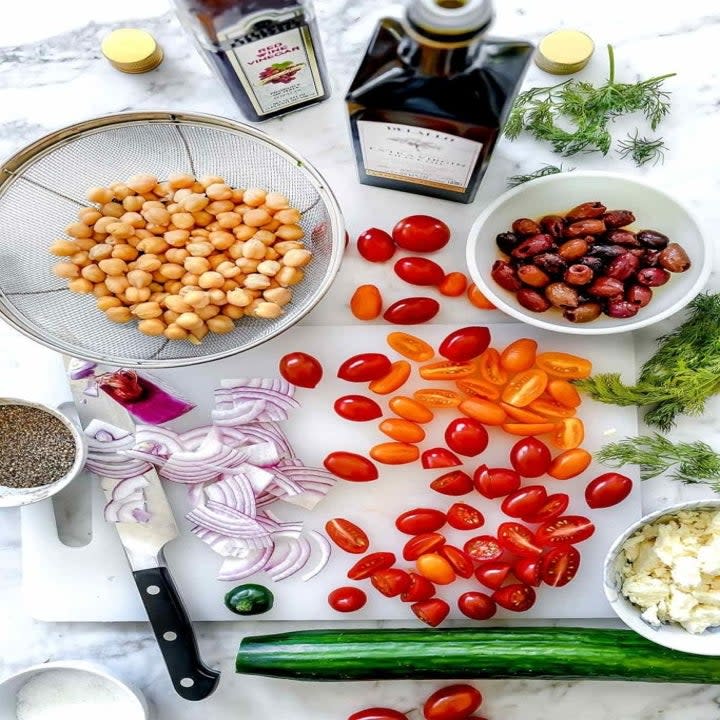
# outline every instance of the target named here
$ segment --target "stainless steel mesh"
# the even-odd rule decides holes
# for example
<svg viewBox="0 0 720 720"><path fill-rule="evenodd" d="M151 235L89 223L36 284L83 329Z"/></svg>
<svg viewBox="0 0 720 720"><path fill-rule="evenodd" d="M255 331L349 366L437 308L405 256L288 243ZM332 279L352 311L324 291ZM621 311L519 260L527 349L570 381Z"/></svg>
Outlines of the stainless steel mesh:
<svg viewBox="0 0 720 720"><path fill-rule="evenodd" d="M254 128L213 116L160 113L130 113L96 119L70 127L39 140L8 160L0 171L0 312L13 326L47 346L70 355L118 366L168 367L208 361L246 350L274 337L309 312L329 288L342 258L344 229L338 203L317 171L293 151ZM139 172L149 172L162 179L174 172L222 175L233 187L264 187L284 193L303 213L302 224L313 258L301 283L293 287L293 299L278 320L241 319L232 333L225 335L209 334L200 345L143 336L132 324L120 325L110 322L95 306L95 297L70 293L64 280L55 277L50 270L57 260L47 250L56 238L64 237L64 227L75 220L78 209L88 205L84 195L89 187L117 182Z"/></svg>

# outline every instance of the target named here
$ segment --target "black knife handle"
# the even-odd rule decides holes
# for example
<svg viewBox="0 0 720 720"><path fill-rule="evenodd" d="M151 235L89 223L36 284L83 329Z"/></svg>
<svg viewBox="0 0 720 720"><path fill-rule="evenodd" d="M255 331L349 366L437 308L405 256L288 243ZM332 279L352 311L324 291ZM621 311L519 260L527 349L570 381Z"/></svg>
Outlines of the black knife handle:
<svg viewBox="0 0 720 720"><path fill-rule="evenodd" d="M219 679L220 673L207 667L201 660L193 628L167 568L163 566L132 572L151 625L161 651L173 685L177 693L186 700L197 701L207 698L216 689Z"/></svg>

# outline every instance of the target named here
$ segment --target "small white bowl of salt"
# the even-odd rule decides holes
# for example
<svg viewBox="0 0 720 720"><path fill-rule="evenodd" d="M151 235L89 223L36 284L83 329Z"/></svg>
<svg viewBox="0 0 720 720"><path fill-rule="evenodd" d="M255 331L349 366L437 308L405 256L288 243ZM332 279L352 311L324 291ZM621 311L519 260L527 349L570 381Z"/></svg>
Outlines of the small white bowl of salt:
<svg viewBox="0 0 720 720"><path fill-rule="evenodd" d="M58 661L32 666L4 680L0 685L0 717L4 720L148 720L148 709L144 698L140 692L109 674L103 668L92 663L81 661Z"/></svg>

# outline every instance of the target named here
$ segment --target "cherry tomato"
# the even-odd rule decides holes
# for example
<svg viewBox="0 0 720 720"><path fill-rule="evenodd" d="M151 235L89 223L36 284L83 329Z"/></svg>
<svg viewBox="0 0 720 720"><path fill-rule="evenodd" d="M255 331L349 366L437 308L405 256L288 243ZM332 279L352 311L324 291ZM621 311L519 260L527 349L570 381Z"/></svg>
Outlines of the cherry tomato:
<svg viewBox="0 0 720 720"><path fill-rule="evenodd" d="M435 584L444 585L454 582L456 575L452 566L445 557L437 553L426 553L417 558L416 563L417 572Z"/></svg>
<svg viewBox="0 0 720 720"><path fill-rule="evenodd" d="M543 582L553 587L561 587L569 583L575 576L579 568L581 556L578 550L571 546L562 546L550 550L544 557L542 563L542 576Z"/></svg>
<svg viewBox="0 0 720 720"><path fill-rule="evenodd" d="M446 245L450 238L450 229L443 221L427 215L411 215L400 220L393 228L392 237L398 247L415 252L432 252L440 249Z"/></svg>
<svg viewBox="0 0 720 720"><path fill-rule="evenodd" d="M312 388L316 387L322 378L323 374L323 370L321 365L317 359L310 355L300 351L287 354L282 357L279 362L279 371L282 377L287 381L299 387Z"/></svg>
<svg viewBox="0 0 720 720"><path fill-rule="evenodd" d="M446 296L453 297L461 296L466 290L468 281L464 273L460 272L452 272L447 274L443 280L438 286L440 293Z"/></svg>
<svg viewBox="0 0 720 720"><path fill-rule="evenodd" d="M497 532L498 541L502 548L509 552L521 557L536 558L542 554L542 548L536 544L532 531L520 523L512 522L504 522L499 525Z"/></svg>
<svg viewBox="0 0 720 720"><path fill-rule="evenodd" d="M542 507L547 499L547 493L544 487L539 485L530 485L518 489L505 497L501 505L501 509L504 514L510 517L517 518L523 518L534 513Z"/></svg>
<svg viewBox="0 0 720 720"><path fill-rule="evenodd" d="M374 573L380 570L388 569L394 565L396 561L395 555L390 552L375 552L367 555L356 562L347 572L347 578L354 580L360 580L369 578Z"/></svg>
<svg viewBox="0 0 720 720"><path fill-rule="evenodd" d="M531 558L521 557L516 560L513 565L513 574L523 583L532 587L539 587L542 581L542 560L539 558Z"/></svg>
<svg viewBox="0 0 720 720"><path fill-rule="evenodd" d="M538 545L545 547L551 547L559 545L575 544L583 541L594 535L595 527L587 517L567 515L561 516L542 524L535 533L535 539Z"/></svg>
<svg viewBox="0 0 720 720"><path fill-rule="evenodd" d="M560 516L566 511L569 504L569 496L564 493L556 493L548 496L544 503L534 512L526 515L521 518L524 522L532 524L546 522Z"/></svg>
<svg viewBox="0 0 720 720"><path fill-rule="evenodd" d="M397 415L406 420L418 423L426 423L434 420L434 414L426 407L421 403L407 396L397 396L390 399L389 403L389 408Z"/></svg>
<svg viewBox="0 0 720 720"><path fill-rule="evenodd" d="M415 400L430 408L451 408L459 406L463 399L461 395L453 391L439 388L426 388L414 392L413 396Z"/></svg>
<svg viewBox="0 0 720 720"><path fill-rule="evenodd" d="M467 494L473 490L473 484L472 480L468 474L462 471L452 471L442 475L431 482L430 488L442 494L453 496L458 496Z"/></svg>
<svg viewBox="0 0 720 720"><path fill-rule="evenodd" d="M325 523L325 528L326 532L336 545L346 552L354 554L361 554L367 551L369 544L369 539L367 535L360 527L348 520L343 518L334 518Z"/></svg>
<svg viewBox="0 0 720 720"><path fill-rule="evenodd" d="M492 310L497 308L482 292L473 282L468 286L467 293L467 297L472 305L479 309L486 310Z"/></svg>
<svg viewBox="0 0 720 720"><path fill-rule="evenodd" d="M331 591L328 596L328 602L332 609L336 611L345 613L357 611L365 605L367 601L367 594L361 589L356 587L344 586Z"/></svg>
<svg viewBox="0 0 720 720"><path fill-rule="evenodd" d="M469 326L451 332L442 342L439 347L439 354L455 363L462 363L478 357L488 348L491 339L489 330L485 327L475 326Z"/></svg>
<svg viewBox="0 0 720 720"><path fill-rule="evenodd" d="M423 622L432 627L439 625L447 616L450 610L449 606L444 600L437 598L432 599L415 603L411 607L412 612Z"/></svg>
<svg viewBox="0 0 720 720"><path fill-rule="evenodd" d="M357 454L345 451L336 451L329 454L324 461L324 465L327 470L337 476L345 480L356 482L363 482L372 481L378 478L378 471L374 464L366 458Z"/></svg>
<svg viewBox="0 0 720 720"><path fill-rule="evenodd" d="M506 371L501 367L500 360L500 355L496 349L492 348L488 348L480 357L477 362L477 369L483 380L495 385L505 385L508 379Z"/></svg>
<svg viewBox="0 0 720 720"><path fill-rule="evenodd" d="M497 610L495 601L488 595L481 592L472 591L462 594L458 599L458 608L466 617L477 620L484 620L492 618L495 614Z"/></svg>
<svg viewBox="0 0 720 720"><path fill-rule="evenodd" d="M419 371L421 377L426 380L454 380L469 377L476 372L476 367L474 363L470 362L465 362L457 363L449 361L438 361L421 367Z"/></svg>
<svg viewBox="0 0 720 720"><path fill-rule="evenodd" d="M473 564L471 559L461 550L454 546L446 544L439 549L439 554L449 562L457 576L464 578L470 578L473 573Z"/></svg>
<svg viewBox="0 0 720 720"><path fill-rule="evenodd" d="M468 684L458 684L439 689L428 698L423 707L423 713L426 720L464 720L480 707L482 700L482 695L478 690Z"/></svg>
<svg viewBox="0 0 720 720"><path fill-rule="evenodd" d="M378 707L373 707L358 711L349 716L347 720L408 720L406 715L394 709Z"/></svg>
<svg viewBox="0 0 720 720"><path fill-rule="evenodd" d="M396 274L404 281L411 284L421 286L437 286L444 280L445 272L441 266L429 259L420 257L405 257L396 262L394 268Z"/></svg>
<svg viewBox="0 0 720 720"><path fill-rule="evenodd" d="M521 424L539 424L546 423L546 418L525 408L518 408L501 401L499 405L514 422Z"/></svg>
<svg viewBox="0 0 720 720"><path fill-rule="evenodd" d="M580 396L575 386L565 380L553 379L548 383L547 392L557 403L569 408L575 408L579 407L582 401Z"/></svg>
<svg viewBox="0 0 720 720"><path fill-rule="evenodd" d="M589 507L594 509L611 507L619 503L629 495L633 486L632 480L628 477L618 473L612 472L608 472L597 477L588 484L585 491L585 498Z"/></svg>
<svg viewBox="0 0 720 720"><path fill-rule="evenodd" d="M536 369L532 369L518 373L512 377L510 381L503 391L502 396L503 401L511 405L518 407L525 407L538 398L544 391L547 385L548 377L544 371Z"/></svg>
<svg viewBox="0 0 720 720"><path fill-rule="evenodd" d="M368 388L373 392L383 395L393 392L401 387L406 382L410 375L411 371L411 366L406 360L399 360L392 363L391 370L381 378L371 381Z"/></svg>
<svg viewBox="0 0 720 720"><path fill-rule="evenodd" d="M372 574L370 579L373 586L383 595L387 597L395 597L408 590L411 584L411 580L408 573L398 568L387 568L389 569L379 570Z"/></svg>
<svg viewBox="0 0 720 720"><path fill-rule="evenodd" d="M478 378L456 380L457 388L467 395L489 400L498 400L500 396L500 390L497 386Z"/></svg>
<svg viewBox="0 0 720 720"><path fill-rule="evenodd" d="M414 572L409 572L411 583L408 589L399 596L403 602L417 602L431 599L435 594L435 586L426 578Z"/></svg>
<svg viewBox="0 0 720 720"><path fill-rule="evenodd" d="M407 420L396 418L390 418L381 422L379 426L380 431L395 440L406 443L418 443L425 439L425 431L417 424Z"/></svg>
<svg viewBox="0 0 720 720"><path fill-rule="evenodd" d="M536 341L528 338L523 338L513 342L505 348L501 354L500 361L502 367L509 372L516 373L530 369L534 364L538 345Z"/></svg>
<svg viewBox="0 0 720 720"><path fill-rule="evenodd" d="M440 447L436 447L423 451L421 459L423 469L433 469L459 466L463 464L456 455L448 449Z"/></svg>
<svg viewBox="0 0 720 720"><path fill-rule="evenodd" d="M533 436L551 433L557 429L557 423L546 422L542 423L506 423L501 426L504 431L509 434L523 436Z"/></svg>
<svg viewBox="0 0 720 720"><path fill-rule="evenodd" d="M357 243L357 247L360 254L363 258L371 262L384 262L390 259L396 251L396 247L391 236L383 230L376 228L370 228L362 233L358 238Z"/></svg>
<svg viewBox="0 0 720 720"><path fill-rule="evenodd" d="M391 361L384 354L376 353L363 353L351 357L342 363L338 370L337 375L339 378L350 382L368 382L382 377L391 371Z"/></svg>
<svg viewBox="0 0 720 720"><path fill-rule="evenodd" d="M396 528L401 532L411 535L417 535L425 533L431 533L443 527L446 523L446 514L436 509L428 508L416 508L407 511L398 516L395 522Z"/></svg>
<svg viewBox="0 0 720 720"><path fill-rule="evenodd" d="M493 598L498 605L508 610L516 612L523 612L528 610L534 605L536 598L536 594L533 588L523 584L513 584L500 588L493 593Z"/></svg>
<svg viewBox="0 0 720 720"><path fill-rule="evenodd" d="M456 418L450 422L446 429L444 437L446 442L451 449L459 454L467 456L474 456L484 451L487 447L489 438L487 432L482 424L471 418Z"/></svg>
<svg viewBox="0 0 720 720"><path fill-rule="evenodd" d="M411 334L397 331L388 334L386 339L389 346L398 353L409 359L419 362L424 362L433 358L435 354L433 347L423 340Z"/></svg>
<svg viewBox="0 0 720 720"><path fill-rule="evenodd" d="M549 448L542 442L534 437L526 437L516 442L511 449L510 454L510 461L514 469L522 476L528 478L535 478L539 477L547 472L552 460Z"/></svg>
<svg viewBox="0 0 720 720"><path fill-rule="evenodd" d="M592 365L590 361L584 358L569 354L560 352L547 352L537 355L536 360L537 367L544 371L549 375L567 380L574 379L581 379L589 377L592 371Z"/></svg>
<svg viewBox="0 0 720 720"><path fill-rule="evenodd" d="M513 470L504 468L489 468L485 465L481 465L476 470L473 477L474 485L476 489L480 494L489 499L499 498L505 496L519 488L522 481L520 475Z"/></svg>
<svg viewBox="0 0 720 720"><path fill-rule="evenodd" d="M413 536L405 545L403 549L403 558L407 561L413 561L418 559L421 555L434 552L444 545L446 541L444 536L439 533L434 532Z"/></svg>
<svg viewBox="0 0 720 720"><path fill-rule="evenodd" d="M475 570L475 577L480 583L491 589L496 589L502 586L508 577L512 569L510 563L502 561L485 562Z"/></svg>
<svg viewBox="0 0 720 720"><path fill-rule="evenodd" d="M528 408L532 411L545 418L553 420L573 417L576 413L575 408L569 408L546 397L542 396L529 404Z"/></svg>
<svg viewBox="0 0 720 720"><path fill-rule="evenodd" d="M503 551L495 537L491 535L480 535L472 538L465 543L463 547L464 552L474 561L480 563L492 562L499 559L502 555Z"/></svg>
<svg viewBox="0 0 720 720"><path fill-rule="evenodd" d="M556 427L550 439L552 444L556 447L562 450L569 450L578 448L584 439L584 425L580 419L572 417L562 419Z"/></svg>
<svg viewBox="0 0 720 720"><path fill-rule="evenodd" d="M394 324L407 325L419 324L424 323L433 318L439 311L440 307L437 301L431 298L423 297L412 297L399 300L390 306L382 316L386 321Z"/></svg>
<svg viewBox="0 0 720 720"><path fill-rule="evenodd" d="M383 464L395 465L406 464L413 462L418 459L420 452L416 446L408 443L400 442L386 442L377 444L371 448L369 453L371 458Z"/></svg>
<svg viewBox="0 0 720 720"><path fill-rule="evenodd" d="M507 417L505 411L496 404L488 400L481 398L472 398L462 401L458 408L463 414L481 423L492 426L501 424L506 421Z"/></svg>
<svg viewBox="0 0 720 720"><path fill-rule="evenodd" d="M337 414L345 419L353 421L360 422L376 419L382 416L382 409L373 399L359 395L346 395L337 399L334 404L334 409Z"/></svg>
<svg viewBox="0 0 720 720"><path fill-rule="evenodd" d="M374 285L370 284L366 284L358 287L353 294L350 301L350 308L353 315L358 319L366 321L375 319L380 316L382 309L382 298L379 289Z"/></svg>
<svg viewBox="0 0 720 720"><path fill-rule="evenodd" d="M576 476L583 472L590 464L592 460L591 454L582 448L575 448L562 453L557 456L553 459L547 472L552 477L559 480L565 480Z"/></svg>
<svg viewBox="0 0 720 720"><path fill-rule="evenodd" d="M484 517L480 511L470 505L463 503L455 503L447 510L447 521L450 526L459 530L470 530L477 529L483 526L485 521Z"/></svg>

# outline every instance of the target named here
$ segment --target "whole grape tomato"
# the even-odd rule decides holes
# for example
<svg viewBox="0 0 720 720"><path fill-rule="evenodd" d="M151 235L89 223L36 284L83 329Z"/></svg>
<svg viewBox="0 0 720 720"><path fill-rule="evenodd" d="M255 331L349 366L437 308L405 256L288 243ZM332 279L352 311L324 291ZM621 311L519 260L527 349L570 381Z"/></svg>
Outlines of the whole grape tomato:
<svg viewBox="0 0 720 720"><path fill-rule="evenodd" d="M292 384L300 387L311 388L315 388L322 378L323 374L323 370L319 361L313 356L303 352L298 351L287 354L282 357L279 362L279 370L282 377Z"/></svg>

